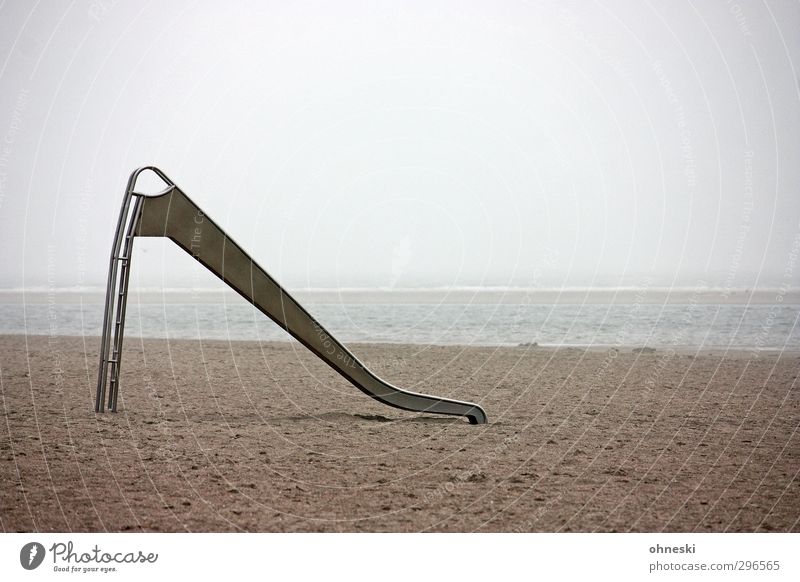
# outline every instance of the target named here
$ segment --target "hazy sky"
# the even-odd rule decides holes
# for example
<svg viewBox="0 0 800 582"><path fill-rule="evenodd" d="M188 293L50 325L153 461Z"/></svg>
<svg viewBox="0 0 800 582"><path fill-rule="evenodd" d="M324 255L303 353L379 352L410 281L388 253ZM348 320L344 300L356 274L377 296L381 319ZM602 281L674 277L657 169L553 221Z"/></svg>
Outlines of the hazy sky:
<svg viewBox="0 0 800 582"><path fill-rule="evenodd" d="M139 165L157 164L264 267L289 287L548 286L634 285L763 287L800 284L800 3L792 1L590 2L231 2L23 1L0 2L0 287L104 285L110 244L127 175ZM216 281L167 240L138 239L133 285L153 287L217 286Z"/></svg>

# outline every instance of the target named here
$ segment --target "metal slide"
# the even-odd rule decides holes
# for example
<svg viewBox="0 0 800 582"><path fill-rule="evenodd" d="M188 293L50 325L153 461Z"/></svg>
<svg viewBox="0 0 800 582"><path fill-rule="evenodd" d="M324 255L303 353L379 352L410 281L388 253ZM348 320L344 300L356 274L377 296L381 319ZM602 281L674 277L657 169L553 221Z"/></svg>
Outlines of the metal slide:
<svg viewBox="0 0 800 582"><path fill-rule="evenodd" d="M161 171L154 167L144 167L133 172L128 182L118 222L110 260L95 409L103 413L106 399L110 410L116 413L118 396L126 304L133 241L136 236L167 237L187 252L364 393L385 404L405 410L466 417L472 425L487 423L485 411L477 404L406 391L387 383L374 374L320 324L288 293ZM166 184L165 190L151 195L135 192L136 182L141 173L150 170Z"/></svg>

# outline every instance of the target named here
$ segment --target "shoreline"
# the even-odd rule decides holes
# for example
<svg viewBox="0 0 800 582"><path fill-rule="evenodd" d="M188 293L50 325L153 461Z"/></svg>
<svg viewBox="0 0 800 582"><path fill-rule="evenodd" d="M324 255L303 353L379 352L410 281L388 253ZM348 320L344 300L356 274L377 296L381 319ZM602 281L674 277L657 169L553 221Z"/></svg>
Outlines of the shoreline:
<svg viewBox="0 0 800 582"><path fill-rule="evenodd" d="M620 353L661 356L671 353L678 355L699 355L741 357L759 357L800 356L800 348L783 349L777 346L735 346L730 348L723 346L705 346L654 344L643 345L625 344L528 344L524 343L510 344L415 343L411 342L357 341L355 342L342 342L347 348L371 348L369 347L480 349L509 349L541 352L578 351L592 353L606 353L613 349ZM140 336L125 334L125 345L135 342L150 341L204 343L275 345L280 346L302 345L296 340L223 339L216 337L187 338L183 337L169 338L153 336ZM101 336L97 335L86 336L9 333L0 333L0 338L13 338L18 337L81 340L93 345L101 343Z"/></svg>

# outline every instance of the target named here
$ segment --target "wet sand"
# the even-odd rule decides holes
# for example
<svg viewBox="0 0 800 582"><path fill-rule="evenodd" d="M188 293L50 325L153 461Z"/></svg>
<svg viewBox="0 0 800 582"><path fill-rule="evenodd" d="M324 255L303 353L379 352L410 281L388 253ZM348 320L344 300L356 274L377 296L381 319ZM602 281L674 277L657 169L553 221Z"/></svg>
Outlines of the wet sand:
<svg viewBox="0 0 800 582"><path fill-rule="evenodd" d="M380 375L403 388L481 402L489 416L489 425L471 427L463 420L398 411L370 400L296 343L126 340L119 414L93 413L99 338L0 336L0 530L14 531L800 531L800 395L797 378L800 362L798 353L728 353L661 348L653 352L599 349L498 348L379 345L350 346Z"/></svg>

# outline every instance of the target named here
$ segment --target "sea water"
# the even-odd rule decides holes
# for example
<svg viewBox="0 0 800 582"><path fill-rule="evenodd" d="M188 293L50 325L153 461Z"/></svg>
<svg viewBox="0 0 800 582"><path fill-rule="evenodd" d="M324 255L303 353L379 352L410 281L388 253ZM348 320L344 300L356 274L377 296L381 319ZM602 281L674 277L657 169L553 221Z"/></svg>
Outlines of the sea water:
<svg viewBox="0 0 800 582"><path fill-rule="evenodd" d="M433 303L311 303L304 306L332 335L345 342L411 343L415 344L513 346L522 344L592 346L672 346L710 348L750 348L800 350L800 304L742 305L732 304L588 304L580 305ZM285 331L244 301L211 303L140 303L133 301L128 304L125 337L279 341L291 339ZM0 303L0 334L100 336L102 323L102 303L41 303Z"/></svg>

